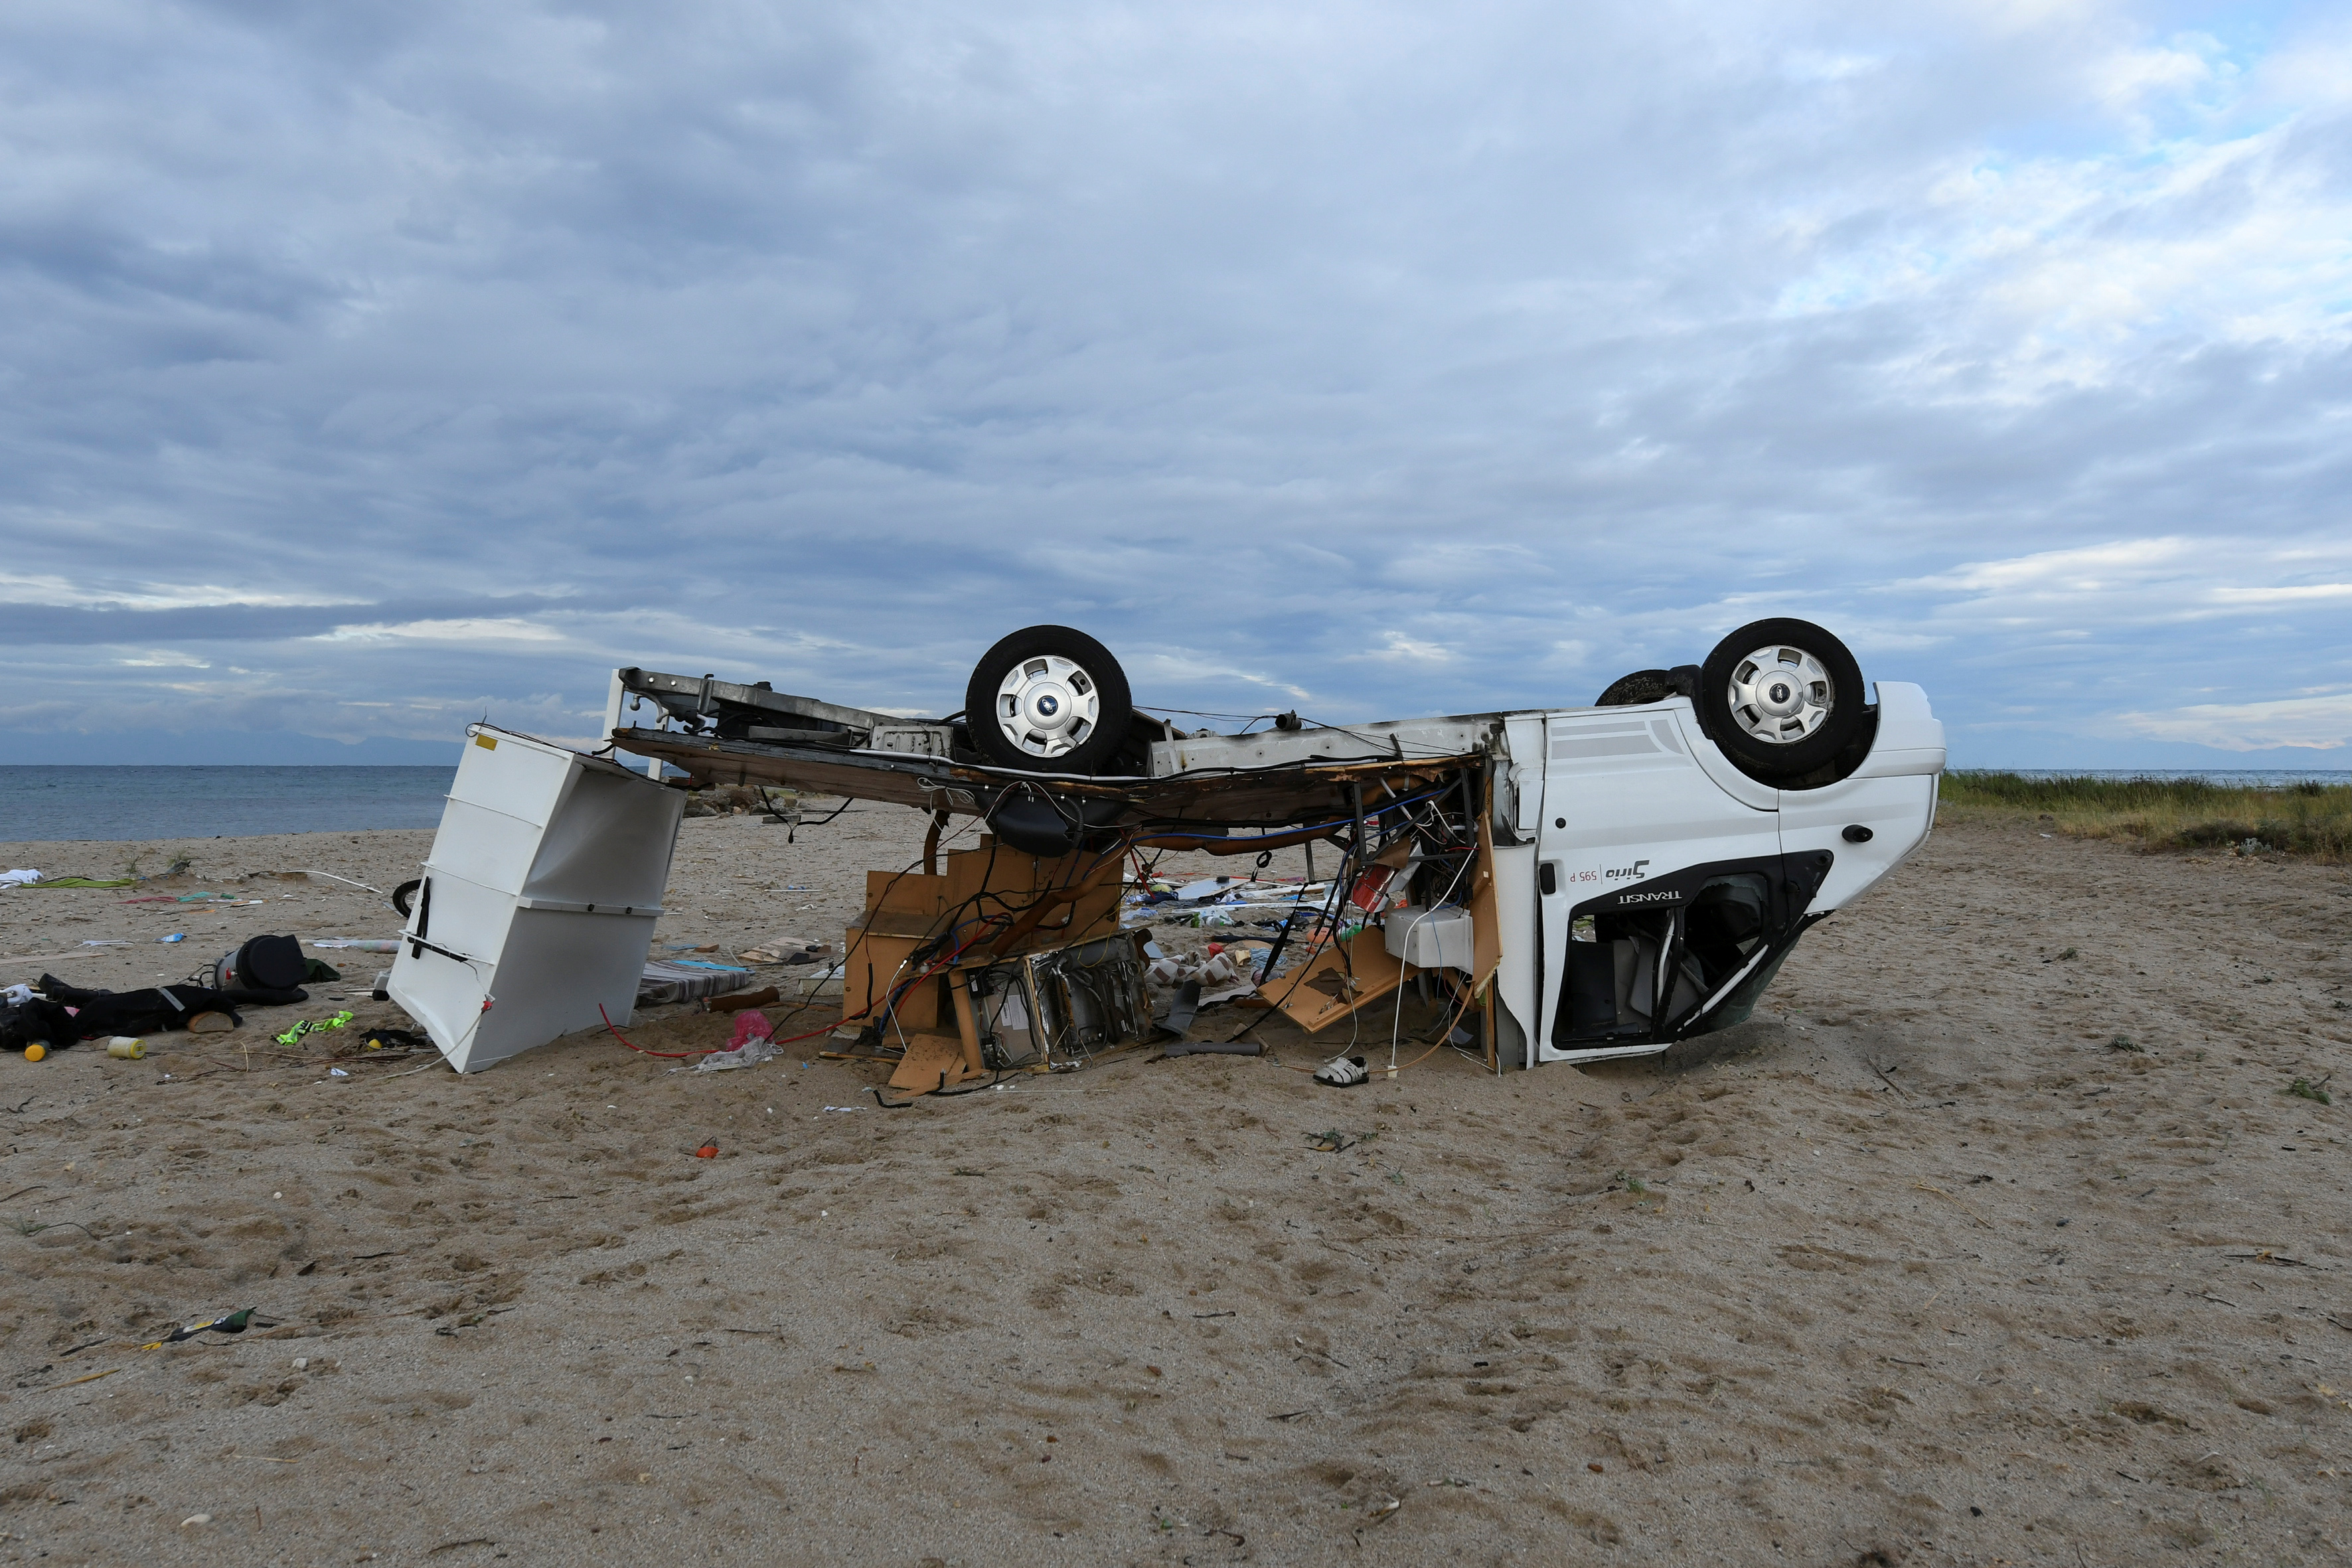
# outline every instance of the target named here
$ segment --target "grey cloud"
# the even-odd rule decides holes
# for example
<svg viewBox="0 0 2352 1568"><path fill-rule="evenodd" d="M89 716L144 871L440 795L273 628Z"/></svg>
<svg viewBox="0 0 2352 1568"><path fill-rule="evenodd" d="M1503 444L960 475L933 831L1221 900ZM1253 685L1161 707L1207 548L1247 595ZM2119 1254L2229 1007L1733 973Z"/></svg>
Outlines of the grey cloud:
<svg viewBox="0 0 2352 1568"><path fill-rule="evenodd" d="M571 604L534 594L507 597L423 600L387 600L336 605L262 605L233 604L152 609L119 605L71 605L0 603L0 644L44 646L195 644L226 641L262 644L319 637L346 626L482 617L511 617Z"/></svg>
<svg viewBox="0 0 2352 1568"><path fill-rule="evenodd" d="M970 656L1009 626L1047 617L1092 626L1167 683L1146 695L1180 706L1247 705L1272 671L1338 716L1586 699L1622 667L1691 658L1737 620L1783 606L1851 627L1874 670L1925 679L1964 723L2084 725L2150 706L2114 683L2266 696L2284 658L2326 670L2344 651L2327 613L2292 609L2191 636L2118 598L2013 625L1906 582L2074 542L2342 536L2344 332L2262 335L2193 315L2062 331L2034 313L2040 268L2342 198L2343 116L2321 105L2223 174L2145 190L2090 168L2134 135L2086 87L2087 60L2175 26L2122 6L2002 31L1971 10L1387 9L394 5L220 5L131 10L139 23L5 22L0 138L32 177L0 206L0 521L9 571L131 601L160 582L353 605L15 611L0 626L18 648L180 645L307 692L600 703L604 667L662 656L897 707L950 702ZM522 616L555 631L561 646L309 643L337 626ZM1971 202L1937 193L1982 165L2021 185L2081 184L1994 215L2038 229L2028 246L1986 248ZM127 667L79 679L76 723L152 724L156 677ZM1444 661L1369 658L1394 635L1456 650ZM1818 308L1783 300L1849 270L1863 280Z"/></svg>

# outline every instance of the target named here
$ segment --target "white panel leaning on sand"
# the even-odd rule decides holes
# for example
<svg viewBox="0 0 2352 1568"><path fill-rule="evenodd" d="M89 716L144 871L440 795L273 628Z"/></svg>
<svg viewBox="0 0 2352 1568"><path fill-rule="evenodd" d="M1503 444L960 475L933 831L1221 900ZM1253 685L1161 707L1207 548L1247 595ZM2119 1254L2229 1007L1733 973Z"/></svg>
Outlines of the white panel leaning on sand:
<svg viewBox="0 0 2352 1568"><path fill-rule="evenodd" d="M472 726L392 972L389 995L422 1025L455 1069L473 1072L579 1028L629 1022L667 886L685 800L683 795L615 763L488 725Z"/></svg>

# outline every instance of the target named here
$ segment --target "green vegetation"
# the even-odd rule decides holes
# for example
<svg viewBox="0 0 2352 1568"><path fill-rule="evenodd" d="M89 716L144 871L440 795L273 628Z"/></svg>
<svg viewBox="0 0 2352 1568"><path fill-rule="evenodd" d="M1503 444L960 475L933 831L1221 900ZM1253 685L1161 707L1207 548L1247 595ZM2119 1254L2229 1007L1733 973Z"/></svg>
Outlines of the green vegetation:
<svg viewBox="0 0 2352 1568"><path fill-rule="evenodd" d="M2282 1093L2312 1100L2324 1105L2332 1104L2332 1100L2325 1086L2328 1080L2326 1077L2315 1083L2298 1077Z"/></svg>
<svg viewBox="0 0 2352 1568"><path fill-rule="evenodd" d="M2035 820L2049 830L2078 837L2131 841L2147 849L2217 850L2230 853L2290 856L2329 863L2352 861L2352 786L2306 782L2278 789L2221 785L2201 781L2072 776L2032 780L2013 773L1958 771L1943 775L1938 815L1956 820Z"/></svg>

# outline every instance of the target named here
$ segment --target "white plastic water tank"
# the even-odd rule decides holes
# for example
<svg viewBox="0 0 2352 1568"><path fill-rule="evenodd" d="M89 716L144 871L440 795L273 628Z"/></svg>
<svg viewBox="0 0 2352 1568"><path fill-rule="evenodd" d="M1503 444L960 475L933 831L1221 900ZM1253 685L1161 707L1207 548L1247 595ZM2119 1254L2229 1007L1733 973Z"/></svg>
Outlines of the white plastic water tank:
<svg viewBox="0 0 2352 1568"><path fill-rule="evenodd" d="M1409 964L1421 969L1451 968L1472 972L1475 967L1475 937L1470 911L1458 907L1431 908L1407 905L1390 910L1383 923L1386 951Z"/></svg>
<svg viewBox="0 0 2352 1568"><path fill-rule="evenodd" d="M457 1071L475 1071L580 1028L628 1022L664 896L684 805L684 795L605 760L488 725L475 725L468 737L389 981L389 995L422 1025Z"/></svg>

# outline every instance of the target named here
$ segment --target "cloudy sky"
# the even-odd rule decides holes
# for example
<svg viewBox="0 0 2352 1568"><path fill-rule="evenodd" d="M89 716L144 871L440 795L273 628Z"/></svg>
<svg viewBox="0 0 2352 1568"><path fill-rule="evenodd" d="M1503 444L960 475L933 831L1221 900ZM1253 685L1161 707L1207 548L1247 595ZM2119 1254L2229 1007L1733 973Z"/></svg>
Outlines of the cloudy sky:
<svg viewBox="0 0 2352 1568"><path fill-rule="evenodd" d="M799 0L533 5L495 0L17 0L0 10L0 762L406 760L440 755L467 719L586 738L615 663L730 676L871 707L952 710L974 656L1005 630L1052 619L1102 637L1148 703L1343 720L1588 701L1623 670L1699 659L1726 630L1769 614L1818 618L1849 638L1869 675L1926 684L1964 764L2352 767L2352 32L2341 5L1915 4L961 5Z"/></svg>

